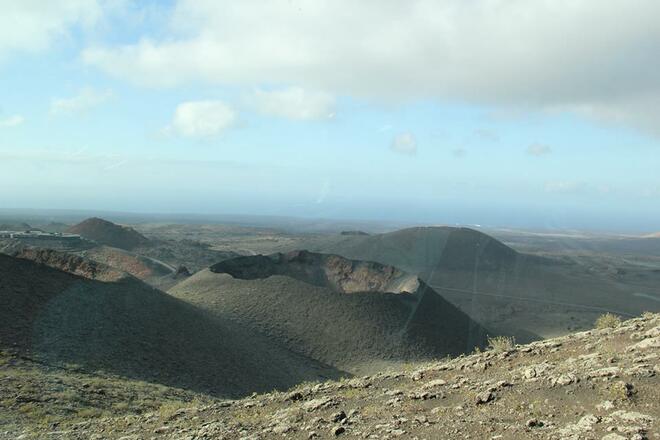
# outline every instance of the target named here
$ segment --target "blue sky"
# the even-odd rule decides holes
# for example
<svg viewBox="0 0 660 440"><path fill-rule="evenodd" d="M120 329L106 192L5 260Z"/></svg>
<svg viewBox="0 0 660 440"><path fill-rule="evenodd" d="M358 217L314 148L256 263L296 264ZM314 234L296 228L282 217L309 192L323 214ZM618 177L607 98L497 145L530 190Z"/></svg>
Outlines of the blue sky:
<svg viewBox="0 0 660 440"><path fill-rule="evenodd" d="M0 22L0 199L2 207L88 209L170 213L237 213L529 227L660 231L660 79L650 73L660 66L660 29L645 17L659 13L658 3L638 0L632 9L626 3L521 1L368 2L359 3L291 1L225 3L212 1L153 2L72 0L53 1L46 12L39 2L8 2Z"/></svg>

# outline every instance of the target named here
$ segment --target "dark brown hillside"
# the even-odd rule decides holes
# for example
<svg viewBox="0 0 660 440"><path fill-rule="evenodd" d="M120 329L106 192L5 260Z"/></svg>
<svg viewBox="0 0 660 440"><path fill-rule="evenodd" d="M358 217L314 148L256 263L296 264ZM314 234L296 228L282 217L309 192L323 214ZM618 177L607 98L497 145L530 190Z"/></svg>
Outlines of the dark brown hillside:
<svg viewBox="0 0 660 440"><path fill-rule="evenodd" d="M105 246L97 246L93 248L80 253L85 257L94 260L130 274L143 281L148 282L170 274L174 271L169 267L159 262L135 253L116 248Z"/></svg>
<svg viewBox="0 0 660 440"><path fill-rule="evenodd" d="M10 256L36 262L68 273L95 280L104 281L117 281L129 275L127 273L101 263L75 255L50 249L36 248L22 246L18 246L14 251L5 252Z"/></svg>
<svg viewBox="0 0 660 440"><path fill-rule="evenodd" d="M574 263L571 258L556 258L551 255L518 252L489 235L467 228L443 227L418 227L365 237L343 237L339 239L320 241L313 248L357 259L367 259L395 266L417 275L443 297L494 332L514 336L521 342L564 334L571 329L586 327L600 314L610 312L633 316L647 310L656 310L655 287L648 274L641 273L648 280L646 285L625 284L623 276L604 277L591 269L589 263ZM616 239L618 249L629 250L626 245L637 246L631 254L642 253L642 246L648 246L647 253L654 256L652 239L640 240L628 240ZM604 251L605 241L591 240L589 246L600 246L598 252Z"/></svg>
<svg viewBox="0 0 660 440"><path fill-rule="evenodd" d="M439 266L450 270L473 269L478 270L496 270L514 265L517 261L518 255L515 251L496 239L490 236L475 230L467 228L455 228L449 234L441 258L439 262Z"/></svg>
<svg viewBox="0 0 660 440"><path fill-rule="evenodd" d="M173 295L206 309L224 319L230 319L258 330L293 350L341 369L353 372L372 370L383 362L397 362L463 353L484 344L484 329L414 276L393 267L377 263L348 260L339 256L298 251L287 254L241 257L225 261L192 276L168 291Z"/></svg>
<svg viewBox="0 0 660 440"><path fill-rule="evenodd" d="M228 273L234 278L250 280L255 279L263 279L276 275L287 276L320 287L327 287L342 293L367 292L414 293L419 287L418 279L396 268L373 262L350 260L336 255L322 254L305 251L294 251L285 254L279 253L266 256L260 255L234 258L223 261L210 267L211 271L215 273Z"/></svg>
<svg viewBox="0 0 660 440"><path fill-rule="evenodd" d="M239 396L255 391L287 387L302 381L337 376L336 371L279 347L250 330L233 323L224 323L205 314L194 307L152 288L133 278L125 278L115 282L102 282L83 278L37 263L0 254L0 349L16 350L47 363L65 366L74 364L87 371L103 370L127 377L207 392L221 396Z"/></svg>
<svg viewBox="0 0 660 440"><path fill-rule="evenodd" d="M129 227L118 225L108 221L98 218L90 218L82 222L67 229L68 233L78 234L87 239L92 240L100 244L127 250L131 250L137 247L148 244L149 240L141 234Z"/></svg>
<svg viewBox="0 0 660 440"><path fill-rule="evenodd" d="M517 252L490 236L469 228L444 227L415 227L378 235L351 237L328 245L324 251L335 253L350 258L374 261L398 267L412 273L419 273L437 270L475 270L497 270L514 265L519 256Z"/></svg>

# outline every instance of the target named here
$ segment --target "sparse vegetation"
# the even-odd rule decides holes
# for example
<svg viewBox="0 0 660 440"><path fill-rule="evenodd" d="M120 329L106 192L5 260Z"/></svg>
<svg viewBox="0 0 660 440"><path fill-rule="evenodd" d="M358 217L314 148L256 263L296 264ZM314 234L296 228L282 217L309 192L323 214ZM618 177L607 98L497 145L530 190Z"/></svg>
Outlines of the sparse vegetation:
<svg viewBox="0 0 660 440"><path fill-rule="evenodd" d="M130 406L128 402L117 402L112 404L112 409L115 411L122 413L126 412L129 410Z"/></svg>
<svg viewBox="0 0 660 440"><path fill-rule="evenodd" d="M654 329L657 315L648 314L646 323L620 323L622 331L603 335L585 334L579 338L543 341L521 348L504 359L492 353L509 351L516 346L514 338L503 336L488 338L489 352L435 361L396 363L394 370L363 377L346 377L322 383L312 380L285 391L275 391L265 395L254 394L243 400L228 401L168 386L78 369L57 369L3 352L11 367L1 367L5 377L0 393L0 427L15 438L30 429L39 439L52 432L79 432L80 439L100 430L121 435L132 433L145 438L161 432L173 439L187 436L240 438L259 433L286 434L292 438L342 429L348 436L383 435L388 430L404 438L453 438L457 432L467 432L472 439L511 435L526 439L531 428L542 434L556 434L556 438L569 438L580 420L598 420L578 412L573 400L556 400L558 387L579 391L581 406L611 408L598 411L624 410L654 415L658 399L657 375L648 375L641 364L633 360L654 347L630 349L640 341L630 337L633 331L644 334ZM608 424L593 422L593 433L602 437ZM491 420L507 420L506 423L479 424L486 415ZM455 417L456 406L461 406L461 417ZM301 396L288 398L295 389ZM617 369L618 381L609 371Z"/></svg>
<svg viewBox="0 0 660 440"><path fill-rule="evenodd" d="M37 406L33 403L28 403L22 405L18 407L18 411L24 414L29 414L33 412L37 409Z"/></svg>
<svg viewBox="0 0 660 440"><path fill-rule="evenodd" d="M488 349L497 352L501 352L510 351L515 348L515 337L499 336L495 337L488 337Z"/></svg>
<svg viewBox="0 0 660 440"><path fill-rule="evenodd" d="M77 416L83 419L93 418L94 417L98 417L102 415L103 411L98 408L83 408L79 410L78 409Z"/></svg>
<svg viewBox="0 0 660 440"><path fill-rule="evenodd" d="M172 417L176 412L183 408L185 408L186 404L182 402L176 402L168 401L160 406L158 409L159 416L163 419L168 419Z"/></svg>
<svg viewBox="0 0 660 440"><path fill-rule="evenodd" d="M343 437L453 438L460 431L471 438L527 438L531 428L542 428L564 439L559 431L592 413L602 419L614 410L656 411L658 371L655 365L658 314L645 313L642 320L622 323L620 317L609 313L598 318L597 328L618 328L618 331L586 332L554 341L542 339L549 335L537 320L521 324L535 330L534 335L511 331L509 327L484 325L495 334L517 335L486 338L483 327L473 354L439 360L439 355L426 355L425 345L388 328L407 321L411 297L391 295L391 302L404 301L406 307L374 306L380 295L348 295L286 275L242 280L225 276L220 281L205 269L164 295L133 279L104 281L64 276L62 270L35 268L32 261L6 262L8 269L1 274L7 292L42 301L19 309L20 300L0 311L0 340L11 342L0 351L0 438L15 438L32 429L37 438L80 430L80 439L100 427L102 433L133 434L141 439L164 433L164 438L253 437L251 434L297 438L334 436L338 427ZM534 308L535 316L559 320L562 329L590 328L600 312L566 316L551 307ZM464 328L474 329L464 323L446 322L437 334L420 334L432 342L464 338ZM211 319L188 304L210 308L225 304L238 317L229 325L220 325L222 312ZM424 303L412 324L426 324L422 311L434 319L452 305ZM526 311L517 305L506 310L511 327L517 327ZM17 349L44 349L48 357L25 356ZM309 361L322 356L335 363L326 371L324 362L309 368ZM88 299L122 313L98 314L104 307L89 307ZM39 295L48 294L60 302L56 310L50 297L22 295L33 287ZM273 348L272 337L292 346L290 351ZM594 439L613 423L596 422ZM166 246L150 236L150 244L133 251ZM222 295L209 295L208 303L203 295L222 285ZM408 326L422 333L427 325ZM459 328L450 338L445 328ZM462 352L472 340L458 344ZM300 354L304 343L313 348ZM482 307L487 316L495 307ZM405 351L391 351L398 343ZM35 317L31 313L41 307L43 311Z"/></svg>
<svg viewBox="0 0 660 440"><path fill-rule="evenodd" d="M633 385L624 381L616 382L609 387L610 397L613 400L622 401L626 401L632 398L636 392Z"/></svg>
<svg viewBox="0 0 660 440"><path fill-rule="evenodd" d="M340 391L340 394L343 398L348 399L356 399L365 393L362 389L354 388L347 388Z"/></svg>
<svg viewBox="0 0 660 440"><path fill-rule="evenodd" d="M605 313L597 319L595 324L597 329L616 328L622 323L620 317L611 313Z"/></svg>

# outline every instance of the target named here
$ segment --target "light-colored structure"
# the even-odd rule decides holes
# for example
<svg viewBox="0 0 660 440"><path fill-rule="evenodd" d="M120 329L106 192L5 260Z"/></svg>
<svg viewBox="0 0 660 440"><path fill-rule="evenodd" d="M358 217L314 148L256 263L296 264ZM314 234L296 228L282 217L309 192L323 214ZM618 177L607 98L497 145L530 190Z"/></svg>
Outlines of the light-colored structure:
<svg viewBox="0 0 660 440"><path fill-rule="evenodd" d="M79 235L75 234L61 233L53 233L36 230L28 230L26 231L0 231L0 239L9 239L18 241L23 244L31 246L63 250L77 249L83 247L89 247L90 243Z"/></svg>
<svg viewBox="0 0 660 440"><path fill-rule="evenodd" d="M81 236L76 234L58 233L54 233L46 232L38 230L29 230L25 231L0 231L0 238L26 239L49 240L80 240Z"/></svg>

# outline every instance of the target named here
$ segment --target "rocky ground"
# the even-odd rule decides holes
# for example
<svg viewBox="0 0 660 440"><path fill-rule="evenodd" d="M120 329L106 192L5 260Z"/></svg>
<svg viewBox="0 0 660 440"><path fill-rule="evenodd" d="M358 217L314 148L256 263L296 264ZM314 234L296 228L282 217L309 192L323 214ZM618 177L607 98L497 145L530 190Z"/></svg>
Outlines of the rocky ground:
<svg viewBox="0 0 660 440"><path fill-rule="evenodd" d="M626 321L615 327L592 330L521 346L508 345L503 339L488 351L422 365L408 365L395 372L385 372L370 376L348 378L340 381L301 385L289 391L258 395L239 400L194 401L164 408L111 416L106 412L83 419L78 417L47 424L16 424L0 426L0 437L16 439L178 439L361 438L384 439L398 438L415 439L602 439L611 440L660 438L657 425L660 411L660 314L647 313L642 317ZM10 402L10 396L4 395L4 402Z"/></svg>

